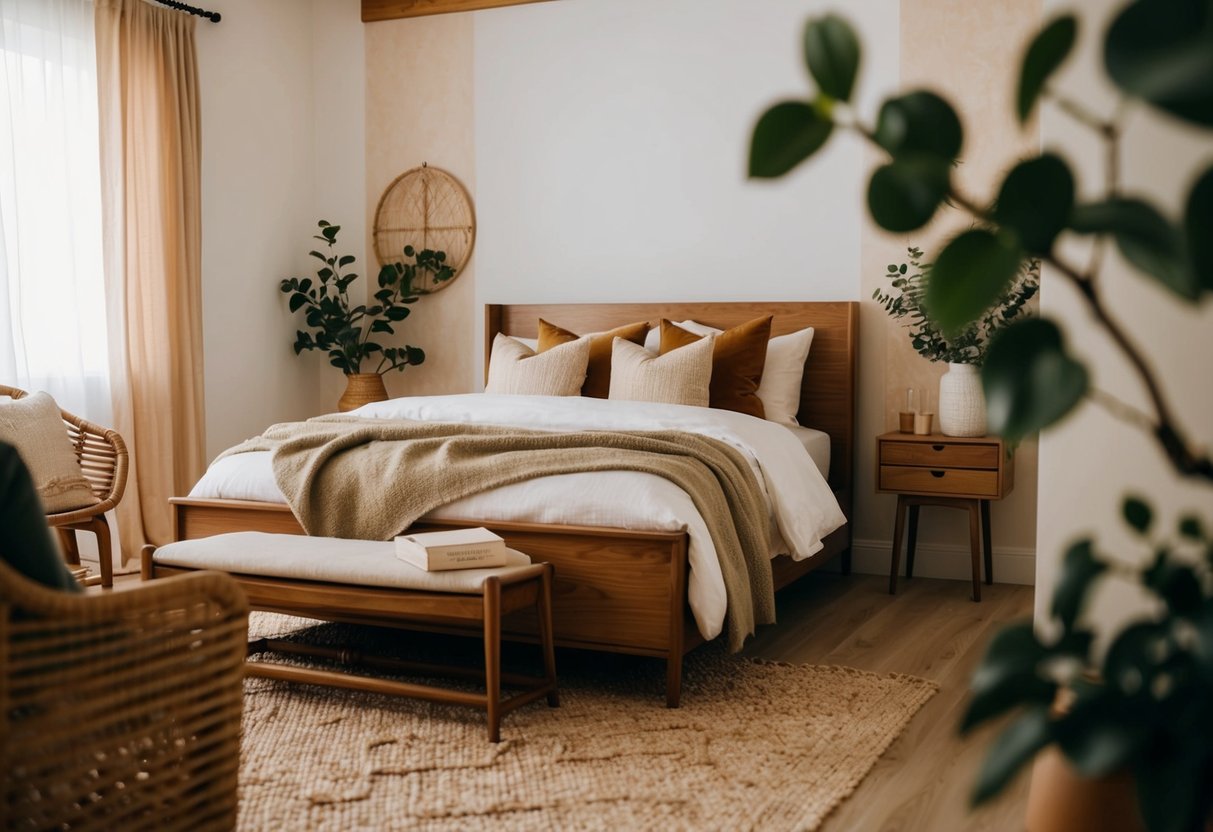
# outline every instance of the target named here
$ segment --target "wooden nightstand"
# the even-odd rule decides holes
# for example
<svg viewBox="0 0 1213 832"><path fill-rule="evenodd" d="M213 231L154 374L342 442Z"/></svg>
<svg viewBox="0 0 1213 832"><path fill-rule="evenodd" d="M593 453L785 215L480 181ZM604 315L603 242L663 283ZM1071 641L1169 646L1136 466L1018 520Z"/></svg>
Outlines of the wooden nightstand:
<svg viewBox="0 0 1213 832"><path fill-rule="evenodd" d="M980 601L981 554L984 549L986 583L993 583L989 503L1012 492L1014 476L1014 460L999 437L960 438L938 434L922 435L892 432L877 437L877 492L898 494L891 562L889 593L895 594L904 528L908 508L909 524L906 547L906 578L912 578L919 508L928 505L966 509L969 513L970 543L972 566L973 601Z"/></svg>

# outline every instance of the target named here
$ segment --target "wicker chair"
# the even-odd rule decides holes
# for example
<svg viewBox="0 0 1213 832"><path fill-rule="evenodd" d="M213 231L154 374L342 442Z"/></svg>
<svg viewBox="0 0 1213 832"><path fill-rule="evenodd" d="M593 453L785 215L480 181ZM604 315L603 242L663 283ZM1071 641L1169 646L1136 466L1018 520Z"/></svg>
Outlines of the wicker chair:
<svg viewBox="0 0 1213 832"><path fill-rule="evenodd" d="M80 563L76 531L92 531L97 537L102 586L111 588L113 581L113 551L110 527L105 513L116 506L123 494L126 484L128 465L128 453L122 437L115 431L97 426L61 409L62 418L84 475L90 482L99 503L77 510L47 515L47 522L58 530L67 562L77 565ZM28 392L0 384L0 395L16 399L24 398Z"/></svg>
<svg viewBox="0 0 1213 832"><path fill-rule="evenodd" d="M74 594L44 588L0 561L0 826L9 830L144 830L231 830L236 824L243 667L246 652L248 609L243 592L228 575L203 572L106 593Z"/></svg>

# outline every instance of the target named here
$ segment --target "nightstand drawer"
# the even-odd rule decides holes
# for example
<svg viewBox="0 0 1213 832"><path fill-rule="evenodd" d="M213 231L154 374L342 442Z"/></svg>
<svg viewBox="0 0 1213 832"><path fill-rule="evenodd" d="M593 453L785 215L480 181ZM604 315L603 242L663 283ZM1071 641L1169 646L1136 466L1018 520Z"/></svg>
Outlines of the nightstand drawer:
<svg viewBox="0 0 1213 832"><path fill-rule="evenodd" d="M997 469L999 465L999 449L996 444L903 442L895 441L881 441L880 446L880 464L885 465L925 466L940 468L954 468Z"/></svg>
<svg viewBox="0 0 1213 832"><path fill-rule="evenodd" d="M879 486L880 490L904 493L926 493L948 495L969 495L981 497L998 497L998 470L952 469L888 465L880 465Z"/></svg>

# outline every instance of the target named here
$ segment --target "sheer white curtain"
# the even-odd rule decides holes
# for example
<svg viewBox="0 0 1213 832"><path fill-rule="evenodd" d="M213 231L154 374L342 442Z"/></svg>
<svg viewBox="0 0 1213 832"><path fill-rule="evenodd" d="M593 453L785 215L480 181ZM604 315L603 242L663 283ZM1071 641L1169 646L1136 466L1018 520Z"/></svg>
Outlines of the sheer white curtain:
<svg viewBox="0 0 1213 832"><path fill-rule="evenodd" d="M0 0L0 382L30 390L46 390L66 409L106 426L112 423L102 236L97 68L92 0Z"/></svg>

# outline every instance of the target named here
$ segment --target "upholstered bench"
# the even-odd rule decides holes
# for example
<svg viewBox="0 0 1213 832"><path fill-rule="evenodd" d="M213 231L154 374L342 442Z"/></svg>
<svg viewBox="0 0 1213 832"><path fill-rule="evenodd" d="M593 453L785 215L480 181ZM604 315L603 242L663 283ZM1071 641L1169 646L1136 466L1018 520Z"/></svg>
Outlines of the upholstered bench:
<svg viewBox="0 0 1213 832"><path fill-rule="evenodd" d="M501 716L543 696L551 707L558 706L551 617L552 565L530 563L528 556L510 549L511 557L519 564L499 568L425 572L395 558L394 543L254 532L235 532L143 549L143 580L201 570L218 570L231 574L247 593L250 608L330 621L397 627L419 624L436 628L480 622L484 636L485 668L482 674L477 670L358 655L347 649L323 647L278 639L259 639L249 642L249 656L268 651L320 657L348 664L360 663L389 670L417 671L425 674L485 679L485 694L264 661L246 660L246 674L281 680L372 691L485 709L490 742L499 742ZM501 616L534 605L544 665L543 678L501 673ZM502 681L523 691L502 700Z"/></svg>

